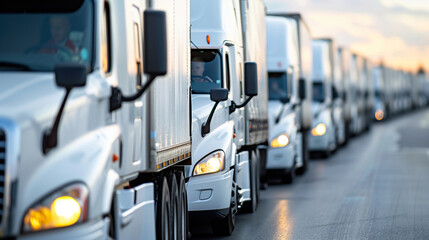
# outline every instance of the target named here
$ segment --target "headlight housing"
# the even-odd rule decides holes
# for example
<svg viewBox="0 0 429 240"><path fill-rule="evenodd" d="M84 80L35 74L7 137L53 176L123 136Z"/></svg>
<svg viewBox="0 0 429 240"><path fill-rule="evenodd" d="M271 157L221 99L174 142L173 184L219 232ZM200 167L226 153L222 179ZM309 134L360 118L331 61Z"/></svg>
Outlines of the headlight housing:
<svg viewBox="0 0 429 240"><path fill-rule="evenodd" d="M74 224L86 221L88 216L88 199L89 191L87 186L81 183L75 183L64 188L46 197L28 209L23 220L23 232L31 232L56 228L70 226Z"/></svg>
<svg viewBox="0 0 429 240"><path fill-rule="evenodd" d="M200 175L212 173L215 173L223 170L225 166L224 162L224 158L225 154L222 150L218 150L218 151L213 152L203 158L195 165L194 170L194 175Z"/></svg>
<svg viewBox="0 0 429 240"><path fill-rule="evenodd" d="M375 118L378 122L379 121L383 120L384 116L384 114L383 110L379 109L375 112Z"/></svg>
<svg viewBox="0 0 429 240"><path fill-rule="evenodd" d="M313 136L322 136L326 133L326 129L327 129L325 124L324 123L320 123L316 125L317 126L313 128L311 132Z"/></svg>
<svg viewBox="0 0 429 240"><path fill-rule="evenodd" d="M272 148L279 148L287 146L289 143L289 138L287 134L281 134L272 140L270 144Z"/></svg>

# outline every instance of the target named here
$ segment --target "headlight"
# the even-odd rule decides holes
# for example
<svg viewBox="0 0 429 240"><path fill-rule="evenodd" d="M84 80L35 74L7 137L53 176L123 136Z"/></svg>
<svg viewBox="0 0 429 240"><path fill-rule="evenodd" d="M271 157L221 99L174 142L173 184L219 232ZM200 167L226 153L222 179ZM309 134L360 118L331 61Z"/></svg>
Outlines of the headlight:
<svg viewBox="0 0 429 240"><path fill-rule="evenodd" d="M286 134L282 134L280 135L271 141L271 147L276 148L284 147L288 145L289 143L289 138Z"/></svg>
<svg viewBox="0 0 429 240"><path fill-rule="evenodd" d="M315 127L313 128L311 132L313 136L321 136L325 134L326 132L326 125L324 123L320 123Z"/></svg>
<svg viewBox="0 0 429 240"><path fill-rule="evenodd" d="M52 194L45 198L28 209L24 218L23 229L24 232L29 232L49 229L69 226L79 222L83 222L87 220L87 212L88 194L89 192L87 187L83 184L72 184L63 189Z"/></svg>
<svg viewBox="0 0 429 240"><path fill-rule="evenodd" d="M375 112L375 119L379 121L380 121L384 118L384 114L383 110L379 109Z"/></svg>
<svg viewBox="0 0 429 240"><path fill-rule="evenodd" d="M194 169L194 175L199 175L218 172L224 169L224 153L221 149L220 151L216 151L208 155L199 161L196 165Z"/></svg>

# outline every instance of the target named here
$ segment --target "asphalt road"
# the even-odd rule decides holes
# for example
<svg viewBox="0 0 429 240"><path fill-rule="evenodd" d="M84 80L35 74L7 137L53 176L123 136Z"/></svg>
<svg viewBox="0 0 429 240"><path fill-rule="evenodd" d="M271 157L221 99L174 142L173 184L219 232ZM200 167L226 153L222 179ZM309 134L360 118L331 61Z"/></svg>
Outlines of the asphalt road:
<svg viewBox="0 0 429 240"><path fill-rule="evenodd" d="M305 175L300 177L291 185L273 184L266 190L262 191L258 211L253 214L238 214L235 231L231 237L215 237L202 226L198 234L193 234L192 239L243 239L247 240L260 239L387 239L429 239L429 110L421 110L386 122L374 124L370 131L352 139L347 146L339 150L328 159L312 159L310 169Z"/></svg>

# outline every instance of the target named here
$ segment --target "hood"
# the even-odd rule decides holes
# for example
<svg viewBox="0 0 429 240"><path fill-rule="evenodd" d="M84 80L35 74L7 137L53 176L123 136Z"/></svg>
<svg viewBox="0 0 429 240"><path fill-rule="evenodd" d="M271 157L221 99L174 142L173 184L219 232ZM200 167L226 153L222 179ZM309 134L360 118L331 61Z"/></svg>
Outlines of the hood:
<svg viewBox="0 0 429 240"><path fill-rule="evenodd" d="M65 93L65 90L58 88L55 84L54 73L32 73L0 73L0 115L14 120L20 123L24 124L25 121L37 121L44 116L56 114L54 113L59 107L62 99Z"/></svg>
<svg viewBox="0 0 429 240"><path fill-rule="evenodd" d="M269 120L270 122L276 119L280 113L282 109L283 105L280 101L274 100L270 100L268 103L268 112Z"/></svg>
<svg viewBox="0 0 429 240"><path fill-rule="evenodd" d="M201 130L202 124L206 122L215 103L210 100L210 94L192 94L192 140L193 142L192 147L192 151L194 151L203 138L201 135ZM211 132L217 127L222 124L227 120L224 115L222 110L226 102L220 102L218 105L214 115L211 121L210 128Z"/></svg>
<svg viewBox="0 0 429 240"><path fill-rule="evenodd" d="M314 119L316 119L320 113L320 112L324 110L325 106L323 103L317 102L312 102L312 108L311 106L312 111L312 115Z"/></svg>

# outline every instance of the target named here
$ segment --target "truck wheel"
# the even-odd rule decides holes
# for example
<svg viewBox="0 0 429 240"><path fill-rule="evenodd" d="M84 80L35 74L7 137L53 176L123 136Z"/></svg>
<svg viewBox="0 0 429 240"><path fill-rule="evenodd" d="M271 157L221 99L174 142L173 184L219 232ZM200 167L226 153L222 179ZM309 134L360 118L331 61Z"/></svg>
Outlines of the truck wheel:
<svg viewBox="0 0 429 240"><path fill-rule="evenodd" d="M282 182L288 184L292 184L294 181L296 175L295 174L296 159L295 158L294 163L291 169L286 169L284 174L281 178Z"/></svg>
<svg viewBox="0 0 429 240"><path fill-rule="evenodd" d="M216 220L212 222L212 227L213 231L216 235L225 236L231 236L233 231L235 227L235 215L230 208L228 213L226 217L225 218L220 220Z"/></svg>
<svg viewBox="0 0 429 240"><path fill-rule="evenodd" d="M171 229L170 234L170 238L168 239L175 239L173 240L179 239L180 234L179 236L180 220L181 222L180 215L180 198L177 180L175 174L173 173L172 172L169 178L170 194L170 227Z"/></svg>
<svg viewBox="0 0 429 240"><path fill-rule="evenodd" d="M258 205L259 197L259 179L260 181L258 166L259 166L258 162L258 158L256 156L255 151L250 151L249 154L251 158L249 162L250 190L251 200L249 201L244 202L243 206L242 207L243 212L250 213L252 213L256 211Z"/></svg>
<svg viewBox="0 0 429 240"><path fill-rule="evenodd" d="M178 172L177 171L176 176L178 182L179 190L179 226L178 239L179 239L183 240L188 239L189 227L188 207L187 196L186 185L184 176L182 172Z"/></svg>
<svg viewBox="0 0 429 240"><path fill-rule="evenodd" d="M302 134L302 158L303 164L300 168L296 169L296 174L298 175L302 175L308 170L309 160L309 155L307 143L307 131L303 131Z"/></svg>
<svg viewBox="0 0 429 240"><path fill-rule="evenodd" d="M231 236L233 231L235 227L235 223L236 215L238 207L238 193L237 184L233 182L233 186L231 196L231 204L228 213L226 217L222 219L212 221L212 228L213 232L217 235L226 236Z"/></svg>
<svg viewBox="0 0 429 240"><path fill-rule="evenodd" d="M170 230L170 194L168 185L167 181L165 177L160 179L158 188L157 193L157 200L156 204L157 208L156 223L156 232L158 240L170 240L170 234L169 236Z"/></svg>

